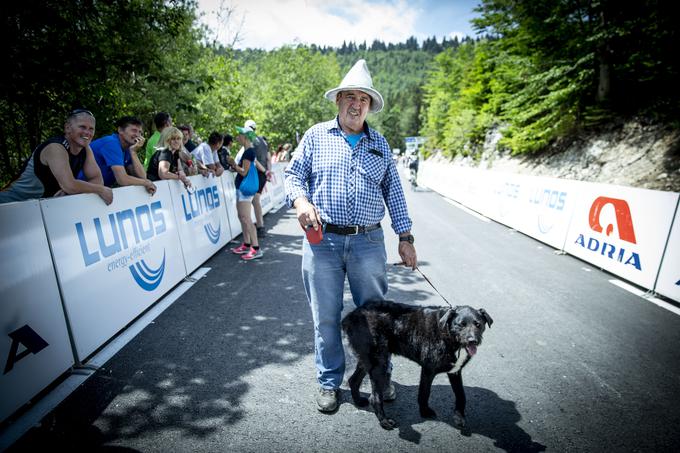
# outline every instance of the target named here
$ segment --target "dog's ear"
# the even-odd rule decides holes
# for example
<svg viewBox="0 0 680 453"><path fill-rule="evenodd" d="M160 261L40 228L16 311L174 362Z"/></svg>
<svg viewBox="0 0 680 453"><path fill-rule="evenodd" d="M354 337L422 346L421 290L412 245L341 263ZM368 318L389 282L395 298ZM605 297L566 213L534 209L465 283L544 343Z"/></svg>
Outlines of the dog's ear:
<svg viewBox="0 0 680 453"><path fill-rule="evenodd" d="M455 314L455 309L450 309L445 312L445 314L440 318L439 323L440 330L441 329L446 331L449 326L450 322L454 316Z"/></svg>
<svg viewBox="0 0 680 453"><path fill-rule="evenodd" d="M484 318L486 322L489 327L492 325L493 321L493 320L489 314L482 308L481 307L478 311Z"/></svg>

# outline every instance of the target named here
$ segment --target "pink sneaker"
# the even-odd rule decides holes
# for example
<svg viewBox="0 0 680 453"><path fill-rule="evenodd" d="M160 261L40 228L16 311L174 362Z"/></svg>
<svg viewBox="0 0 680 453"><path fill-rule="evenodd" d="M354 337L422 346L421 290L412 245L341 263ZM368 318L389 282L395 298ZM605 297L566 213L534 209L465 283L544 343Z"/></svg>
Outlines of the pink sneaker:
<svg viewBox="0 0 680 453"><path fill-rule="evenodd" d="M252 260L261 258L263 256L263 252L261 249L255 250L255 249L251 247L248 253L242 255L240 259L247 260Z"/></svg>
<svg viewBox="0 0 680 453"><path fill-rule="evenodd" d="M231 249L232 253L240 255L242 255L247 253L252 249L243 243L239 246Z"/></svg>

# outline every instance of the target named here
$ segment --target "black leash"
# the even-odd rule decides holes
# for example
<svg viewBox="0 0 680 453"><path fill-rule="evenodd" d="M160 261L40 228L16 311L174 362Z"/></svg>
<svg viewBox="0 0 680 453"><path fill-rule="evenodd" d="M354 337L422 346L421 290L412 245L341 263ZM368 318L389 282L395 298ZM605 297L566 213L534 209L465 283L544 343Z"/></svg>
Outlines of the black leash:
<svg viewBox="0 0 680 453"><path fill-rule="evenodd" d="M428 277L422 272L418 266L416 266L416 269L425 280L435 291L449 306L452 310L454 308L452 305L441 293L432 283ZM407 265L403 262L399 262L401 263L393 263L394 267L395 266Z"/></svg>

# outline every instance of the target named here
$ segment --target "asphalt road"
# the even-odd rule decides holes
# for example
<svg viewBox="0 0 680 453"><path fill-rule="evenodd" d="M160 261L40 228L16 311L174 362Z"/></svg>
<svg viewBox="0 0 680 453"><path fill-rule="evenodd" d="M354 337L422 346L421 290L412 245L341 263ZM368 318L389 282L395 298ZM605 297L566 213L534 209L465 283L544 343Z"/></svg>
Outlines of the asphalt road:
<svg viewBox="0 0 680 453"><path fill-rule="evenodd" d="M553 249L504 226L472 216L431 192L406 189L422 271L452 304L484 307L495 320L476 356L464 371L468 427L462 432L452 427L453 397L445 374L435 378L430 403L439 416L434 421L420 418L416 403L419 368L405 359L395 357L393 377L398 398L385 409L400 425L393 431L382 431L371 411L353 406L345 383L340 409L330 416L316 411L311 317L301 283L300 268L302 232L296 224L293 211L284 209L266 216L265 256L261 261L244 263L225 248L204 265L212 270L142 332L36 427L12 447L16 450L125 451L156 452L263 452L560 451L676 451L680 441L680 317L608 282L615 278L573 257L556 255ZM419 273L390 265L390 299L418 305L446 305L444 301ZM390 263L398 261L396 238L390 232L387 245ZM346 310L352 309L351 297L346 293ZM389 230L389 218L382 223Z"/></svg>

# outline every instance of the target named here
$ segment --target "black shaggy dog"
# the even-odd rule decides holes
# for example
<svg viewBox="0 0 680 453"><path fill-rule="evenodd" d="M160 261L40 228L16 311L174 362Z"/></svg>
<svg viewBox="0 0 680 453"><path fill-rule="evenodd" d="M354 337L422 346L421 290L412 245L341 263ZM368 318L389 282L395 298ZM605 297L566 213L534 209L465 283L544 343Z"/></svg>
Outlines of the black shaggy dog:
<svg viewBox="0 0 680 453"><path fill-rule="evenodd" d="M368 302L347 315L342 322L342 327L358 359L357 367L349 381L352 397L357 406L364 406L370 403L382 427L389 430L396 426L396 421L386 417L383 406L383 394L389 384L390 377L388 369L390 354L396 354L414 361L422 366L418 396L421 417L432 418L437 415L428 405L432 382L436 374L447 372L456 399L454 417L454 424L460 428L465 426L464 410L466 402L461 373L462 369L476 353L486 325L491 326L493 320L484 309L477 310L468 306L460 306L452 308L432 307L419 307L387 301ZM359 388L367 373L371 379L372 393L369 400L360 396Z"/></svg>

